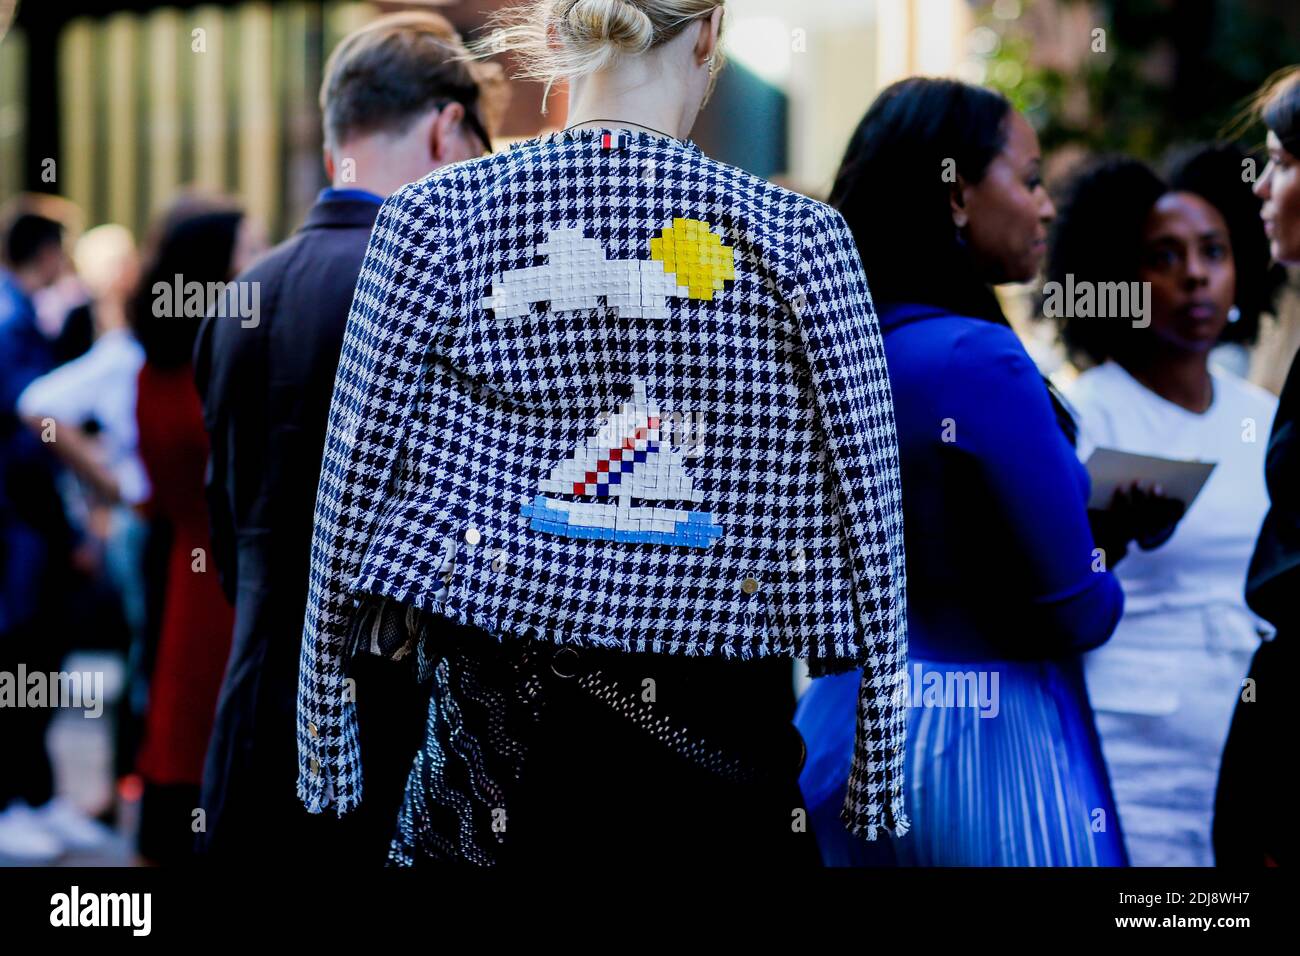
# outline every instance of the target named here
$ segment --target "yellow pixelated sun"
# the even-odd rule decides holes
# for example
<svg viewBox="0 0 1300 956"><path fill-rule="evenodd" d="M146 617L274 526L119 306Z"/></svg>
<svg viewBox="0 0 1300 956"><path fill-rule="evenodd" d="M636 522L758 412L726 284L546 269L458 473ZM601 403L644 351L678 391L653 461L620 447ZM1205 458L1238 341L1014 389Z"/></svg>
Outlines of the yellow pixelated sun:
<svg viewBox="0 0 1300 956"><path fill-rule="evenodd" d="M679 286L688 286L690 298L712 301L714 291L722 291L724 280L735 280L734 249L723 244L721 238L712 232L708 224L702 221L675 217L672 226L663 228L660 236L652 239L650 245L651 259L663 262L666 272L675 276Z"/></svg>

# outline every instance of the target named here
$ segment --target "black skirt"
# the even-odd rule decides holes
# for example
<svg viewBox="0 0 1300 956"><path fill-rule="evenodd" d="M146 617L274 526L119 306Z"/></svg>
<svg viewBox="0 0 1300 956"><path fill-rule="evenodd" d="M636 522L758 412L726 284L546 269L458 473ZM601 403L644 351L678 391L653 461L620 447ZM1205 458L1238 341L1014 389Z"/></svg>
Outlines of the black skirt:
<svg viewBox="0 0 1300 956"><path fill-rule="evenodd" d="M819 865L819 857L797 784L804 756L803 743L793 725L792 660L775 657L746 660L565 648L530 639L499 640L481 630L384 602L370 610L360 632L391 635L405 627L412 640L398 655L413 660L432 682L425 741L412 765L389 857L390 865L414 866L432 863L677 865L685 862Z"/></svg>

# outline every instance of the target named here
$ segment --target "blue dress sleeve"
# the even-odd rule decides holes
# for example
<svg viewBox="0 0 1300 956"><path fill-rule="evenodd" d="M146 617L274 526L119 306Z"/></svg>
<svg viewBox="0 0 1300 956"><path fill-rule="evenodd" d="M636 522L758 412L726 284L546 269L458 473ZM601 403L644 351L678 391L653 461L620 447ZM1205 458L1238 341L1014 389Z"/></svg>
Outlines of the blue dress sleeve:
<svg viewBox="0 0 1300 956"><path fill-rule="evenodd" d="M1008 574L1015 574L1030 603L1029 618L1048 645L1042 648L1045 653L1081 652L1105 643L1117 625L1123 610L1123 593L1116 579L1097 558L1086 510L1086 475L1059 426L1041 375L1010 328L983 322L978 327L961 334L954 344L947 373L937 383L943 390L943 408L951 408L951 441L958 452L968 456L974 473L980 476L1008 540L1000 551L1024 557Z"/></svg>

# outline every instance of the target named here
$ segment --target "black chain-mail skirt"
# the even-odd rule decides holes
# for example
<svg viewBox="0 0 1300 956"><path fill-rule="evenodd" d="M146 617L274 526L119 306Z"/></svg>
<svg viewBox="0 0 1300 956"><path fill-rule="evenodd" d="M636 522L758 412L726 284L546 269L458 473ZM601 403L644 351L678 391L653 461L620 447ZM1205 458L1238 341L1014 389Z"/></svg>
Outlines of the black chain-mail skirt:
<svg viewBox="0 0 1300 956"><path fill-rule="evenodd" d="M354 632L354 651L410 661L417 679L432 681L424 745L413 761L389 856L391 866L459 861L484 866L510 862L600 862L632 864L745 861L815 865L819 858L796 785L805 750L790 720L793 711L792 662L787 658L736 660L562 648L531 639L499 640L486 633L390 601L370 604Z"/></svg>

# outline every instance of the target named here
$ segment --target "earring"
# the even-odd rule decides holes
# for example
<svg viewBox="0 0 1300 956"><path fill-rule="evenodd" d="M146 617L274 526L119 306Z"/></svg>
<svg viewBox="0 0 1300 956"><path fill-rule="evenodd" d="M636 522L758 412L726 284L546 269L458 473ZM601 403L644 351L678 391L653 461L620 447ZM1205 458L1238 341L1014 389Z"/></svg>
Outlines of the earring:
<svg viewBox="0 0 1300 956"><path fill-rule="evenodd" d="M1241 312L1238 306L1234 305L1228 310L1227 317L1227 322L1231 324L1239 322L1241 318Z"/></svg>
<svg viewBox="0 0 1300 956"><path fill-rule="evenodd" d="M713 55L711 55L706 61L706 65L708 69L708 73L711 78L714 74L715 70L715 59Z"/></svg>

